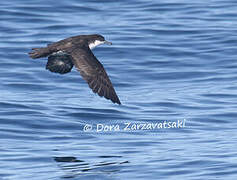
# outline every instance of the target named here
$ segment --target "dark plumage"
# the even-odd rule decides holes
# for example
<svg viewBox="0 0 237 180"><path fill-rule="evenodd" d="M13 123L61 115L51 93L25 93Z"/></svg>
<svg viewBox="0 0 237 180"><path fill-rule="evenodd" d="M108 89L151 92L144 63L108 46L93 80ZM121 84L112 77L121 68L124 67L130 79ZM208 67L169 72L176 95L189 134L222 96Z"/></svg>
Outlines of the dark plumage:
<svg viewBox="0 0 237 180"><path fill-rule="evenodd" d="M52 72L63 74L70 72L73 67L73 64L71 56L65 53L59 52L57 53L53 53L52 55L48 56L48 61L46 65L46 69Z"/></svg>
<svg viewBox="0 0 237 180"><path fill-rule="evenodd" d="M121 103L106 72L103 66L97 59L92 52L91 49L98 45L106 43L107 44L111 44L110 42L106 41L103 36L95 34L96 35L83 35L71 37L51 44L44 48L32 48L33 51L29 53L30 57L34 59L48 56L48 61L46 67L50 71L62 74L70 72L74 64L80 73L83 78L88 84L91 89L100 96L106 97L104 98L109 99L114 103L121 104Z"/></svg>

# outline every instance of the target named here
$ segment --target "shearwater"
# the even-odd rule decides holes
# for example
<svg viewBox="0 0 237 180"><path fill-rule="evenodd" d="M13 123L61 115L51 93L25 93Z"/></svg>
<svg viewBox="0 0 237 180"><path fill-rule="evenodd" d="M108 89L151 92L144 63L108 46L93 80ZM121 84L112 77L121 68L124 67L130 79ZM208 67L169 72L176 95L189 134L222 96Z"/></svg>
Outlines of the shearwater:
<svg viewBox="0 0 237 180"><path fill-rule="evenodd" d="M105 40L104 36L97 34L93 34L91 35L81 35L70 37L48 45L47 47L39 48L32 48L32 50L29 54L30 57L34 59L44 57L48 57L48 61L46 67L46 68L52 72L63 74L70 72L73 66L73 64L80 73L83 78L88 84L92 91L100 96L110 100L114 103L121 104L121 103L109 78L103 66L97 59L94 55L91 50L97 46L101 44L107 44L111 45L112 43Z"/></svg>

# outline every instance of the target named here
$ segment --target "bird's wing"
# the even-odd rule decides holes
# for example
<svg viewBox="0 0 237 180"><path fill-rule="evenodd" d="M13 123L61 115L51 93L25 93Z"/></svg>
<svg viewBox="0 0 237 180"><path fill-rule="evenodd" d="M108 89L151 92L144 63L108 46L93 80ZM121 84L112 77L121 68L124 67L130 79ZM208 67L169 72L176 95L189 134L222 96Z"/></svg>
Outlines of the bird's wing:
<svg viewBox="0 0 237 180"><path fill-rule="evenodd" d="M59 52L58 53L54 53L48 56L48 63L47 61L46 69L47 69L52 72L63 74L70 72L73 66L73 64L71 56L65 53Z"/></svg>
<svg viewBox="0 0 237 180"><path fill-rule="evenodd" d="M113 103L116 103L121 104L121 103L105 70L103 66L97 59L89 48L85 47L85 48L80 47L79 49L78 47L73 50L70 53L72 57L74 65L80 73L83 78L88 84L89 86L93 91L95 93L102 97L102 96L106 98L106 99L110 99Z"/></svg>

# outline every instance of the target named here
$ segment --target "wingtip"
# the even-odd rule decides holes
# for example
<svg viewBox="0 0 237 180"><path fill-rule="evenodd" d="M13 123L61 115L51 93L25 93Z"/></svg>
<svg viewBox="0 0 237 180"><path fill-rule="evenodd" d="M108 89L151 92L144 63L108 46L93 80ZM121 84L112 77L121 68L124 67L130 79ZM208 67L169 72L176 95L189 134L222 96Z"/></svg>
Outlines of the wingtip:
<svg viewBox="0 0 237 180"><path fill-rule="evenodd" d="M121 102L112 102L115 104L122 105Z"/></svg>
<svg viewBox="0 0 237 180"><path fill-rule="evenodd" d="M116 103L119 105L122 105L119 99Z"/></svg>
<svg viewBox="0 0 237 180"><path fill-rule="evenodd" d="M112 102L119 105L122 105L118 97L114 100L115 99L111 99Z"/></svg>

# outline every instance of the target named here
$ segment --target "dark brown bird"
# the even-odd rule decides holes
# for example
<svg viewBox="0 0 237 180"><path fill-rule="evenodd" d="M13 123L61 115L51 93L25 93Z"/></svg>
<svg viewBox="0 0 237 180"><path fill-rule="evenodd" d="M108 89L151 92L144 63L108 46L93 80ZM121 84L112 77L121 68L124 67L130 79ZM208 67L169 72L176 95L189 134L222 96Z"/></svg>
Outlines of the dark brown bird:
<svg viewBox="0 0 237 180"><path fill-rule="evenodd" d="M106 41L104 37L97 34L91 35L81 35L67 38L63 40L50 44L46 47L42 48L32 48L33 51L29 53L29 56L34 59L44 57L48 57L48 61L46 67L46 68L52 72L63 74L70 72L74 64L80 73L83 78L88 84L92 91L100 96L110 100L114 103L121 104L121 103L105 70L103 66L97 59L92 52L91 49L101 44L113 44L110 42Z"/></svg>

